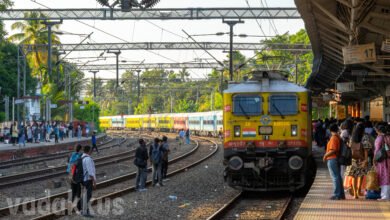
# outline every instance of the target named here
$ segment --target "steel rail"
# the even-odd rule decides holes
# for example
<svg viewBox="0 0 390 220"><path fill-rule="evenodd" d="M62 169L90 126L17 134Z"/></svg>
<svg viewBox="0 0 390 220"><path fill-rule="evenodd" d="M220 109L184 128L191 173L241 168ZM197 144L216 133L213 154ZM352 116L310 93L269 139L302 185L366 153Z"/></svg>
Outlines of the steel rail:
<svg viewBox="0 0 390 220"><path fill-rule="evenodd" d="M21 203L11 206L3 208L0 208L0 216L7 216L11 215L11 210L16 211L16 212L21 211L24 207L29 208L43 202L43 201L47 201L51 202L56 199L63 198L67 198L69 191L66 192L64 192L31 201ZM107 180L97 183L96 189L100 189L121 182L132 179L136 176L136 172L131 173L127 174ZM177 157L170 160L169 163L170 164L174 163L193 154L197 149L198 149L199 145L198 142L196 147L190 151L182 155ZM38 217L38 219L42 218L43 219L51 219L59 216L54 213L50 213L45 216ZM117 193L124 192L128 193L129 192L134 191L135 187L134 186L129 188L117 192ZM172 172L167 175L170 176ZM148 170L152 170L149 167Z"/></svg>
<svg viewBox="0 0 390 220"><path fill-rule="evenodd" d="M21 158L23 159L4 161L8 163L0 163L0 170L8 168L17 166L21 166L33 163L37 163L49 160L52 160L61 158L70 153L71 151L67 150L69 151L64 151L57 153L51 154L47 154L35 157L23 158ZM99 150L104 150L115 146L118 144L113 144L115 145L111 145L104 147L99 148ZM103 146L108 144L115 140L111 139L97 146ZM1 181L1 176L0 179Z"/></svg>
<svg viewBox="0 0 390 220"><path fill-rule="evenodd" d="M240 192L233 196L233 198L226 203L219 209L213 213L210 217L207 218L207 220L212 220L223 219L230 210L242 199L244 199L243 196L243 192ZM283 199L283 204L281 208L277 210L280 210L278 215L274 218L269 218L271 219L278 220L282 220L284 217L286 213L287 209L291 202L292 198L292 197L290 194L284 201Z"/></svg>
<svg viewBox="0 0 390 220"><path fill-rule="evenodd" d="M173 176L185 171L190 168L197 165L206 160L215 154L218 150L218 144L212 141L205 139L204 140L212 142L214 144L215 148L214 150L204 157L195 162L188 165L182 168L180 168L169 173L166 175L169 177ZM115 198L135 191L135 186L132 186L125 189L115 192L101 196L90 201L91 205L96 205L98 201L101 201L108 198ZM31 220L49 220L61 217L62 216L58 214L67 213L67 209L63 209L56 212L34 218ZM181 159L186 157L191 154L196 150L199 148L199 142L195 142L197 143L197 147L193 149L193 150L182 156L176 158L171 161L168 162L171 163L181 160ZM147 183L149 186L152 182L150 179Z"/></svg>
<svg viewBox="0 0 390 220"><path fill-rule="evenodd" d="M10 187L23 184L41 180L55 177L60 176L66 173L67 164L63 166L58 166L53 168L49 168L21 173L9 176L0 177L0 189L3 188ZM104 157L96 158L95 162L104 162L102 163L96 164L97 167L106 165L112 163L124 161L132 158L132 156L123 154L133 153L136 149L131 150L112 155L109 155ZM127 141L125 140L117 144L118 146L123 144ZM134 145L138 143L136 142L131 144ZM28 179L23 179L28 177L32 177ZM43 173L45 175L39 175ZM17 180L21 178L23 180ZM10 182L4 182L8 180Z"/></svg>
<svg viewBox="0 0 390 220"><path fill-rule="evenodd" d="M2 166L3 165L15 163L21 162L27 160L37 159L39 158L48 157L49 155L54 156L58 154L70 153L68 152L70 151L65 151L67 152L62 152L49 154L41 155L32 157L20 158L12 160L10 160L0 161L0 169L2 169L1 165ZM113 138L101 144L102 145L106 144L114 140L113 139ZM70 144L74 144L78 142L76 142L67 142ZM106 137L108 135L104 135L102 138ZM4 167L7 168L9 167Z"/></svg>

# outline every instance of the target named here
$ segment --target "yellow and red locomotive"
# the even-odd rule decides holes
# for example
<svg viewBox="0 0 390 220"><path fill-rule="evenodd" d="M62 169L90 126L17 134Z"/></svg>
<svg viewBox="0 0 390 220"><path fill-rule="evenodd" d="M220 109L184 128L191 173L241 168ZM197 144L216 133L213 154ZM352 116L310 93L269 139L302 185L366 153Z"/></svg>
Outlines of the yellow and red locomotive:
<svg viewBox="0 0 390 220"><path fill-rule="evenodd" d="M224 160L226 167L224 174L225 179L231 187L241 189L245 191L275 191L284 190L295 191L306 185L308 172L311 167L311 107L310 92L305 88L287 81L285 76L278 72L264 71L252 73L252 79L241 82L231 82L223 95L224 103L223 116L224 138Z"/></svg>

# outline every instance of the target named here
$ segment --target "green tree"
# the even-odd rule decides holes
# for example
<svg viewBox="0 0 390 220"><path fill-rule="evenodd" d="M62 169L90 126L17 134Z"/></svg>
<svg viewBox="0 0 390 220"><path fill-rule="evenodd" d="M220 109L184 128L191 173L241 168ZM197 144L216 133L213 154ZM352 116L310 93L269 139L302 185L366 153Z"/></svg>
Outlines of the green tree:
<svg viewBox="0 0 390 220"><path fill-rule="evenodd" d="M39 78L46 79L45 75L40 75L46 73L46 71L43 72L42 68L46 64L47 58L47 48L39 48L35 45L44 44L48 44L48 31L45 25L40 20L36 19L29 20L19 21L12 24L11 27L12 30L17 30L21 31L12 35L8 38L9 41L18 43L23 44L29 44L33 45L32 52L28 54L28 57L33 70L33 75ZM39 12L31 12L24 15L27 18L40 18L44 19L46 16ZM51 37L53 44L59 44L60 42L58 36L52 33ZM59 29L59 25L53 25L53 32Z"/></svg>
<svg viewBox="0 0 390 220"><path fill-rule="evenodd" d="M4 111L4 102L2 102L4 96L9 96L12 103L12 97L17 97L17 59L16 61L17 53L17 46L11 43L5 41L1 41L0 44L0 88L1 86L0 95L0 111ZM26 75L26 95L35 95L35 88L37 84L37 80L31 76L31 72L29 68L27 68ZM23 88L23 84L21 82L21 88ZM21 94L23 94L22 89L21 90Z"/></svg>
<svg viewBox="0 0 390 220"><path fill-rule="evenodd" d="M256 64L265 66L269 69L276 69L287 72L289 75L289 81L295 81L295 64L299 65L298 66L298 84L303 85L308 78L311 72L311 65L313 61L313 56L312 52L296 52L294 53L290 51L284 50L269 50L258 53ZM287 33L275 37L262 42L269 48L273 48L271 47L275 44L297 44L310 45L310 41L306 31L302 29L295 34L291 35Z"/></svg>
<svg viewBox="0 0 390 220"><path fill-rule="evenodd" d="M98 104L89 99L85 100L90 102L86 105L81 105L77 103L75 103L74 108L74 120L84 121L88 122L92 122L94 125L94 129L96 130L100 130L99 125L99 119L100 109Z"/></svg>
<svg viewBox="0 0 390 220"><path fill-rule="evenodd" d="M5 10L13 5L13 2L9 0L1 0L0 3L0 11L4 11ZM0 21L0 40L2 40L7 33L6 32L4 29L4 25L3 21Z"/></svg>

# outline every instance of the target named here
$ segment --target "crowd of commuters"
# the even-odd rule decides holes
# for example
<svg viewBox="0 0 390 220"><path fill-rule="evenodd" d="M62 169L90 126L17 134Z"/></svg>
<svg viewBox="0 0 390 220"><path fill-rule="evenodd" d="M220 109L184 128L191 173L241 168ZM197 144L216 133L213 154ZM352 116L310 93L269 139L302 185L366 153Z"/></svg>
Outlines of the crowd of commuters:
<svg viewBox="0 0 390 220"><path fill-rule="evenodd" d="M318 120L313 122L314 139L318 147L327 147L323 159L327 164L333 184L334 192L331 198L333 200L341 200L345 199L345 192L349 191L353 198L357 199L365 194L368 199L367 193L371 190L362 191L362 186L369 171L374 171L381 190L377 192L379 200L390 200L390 166L387 165L390 164L390 125L386 122L378 122L373 125L368 116L363 119L359 118L350 118L344 121L340 121L333 119ZM338 159L341 155L340 150L342 146L349 147L351 152L351 163L347 166L341 165ZM378 159L384 153L384 159Z"/></svg>
<svg viewBox="0 0 390 220"><path fill-rule="evenodd" d="M62 141L67 138L74 138L76 135L79 141L84 133L86 137L88 137L90 130L89 124L87 123L83 126L80 124L78 124L74 127L72 123L67 124L67 123L57 121L49 122L34 122L20 123L19 125L15 122L11 124L10 128L5 128L2 130L0 130L0 141L7 143L13 144L13 146L19 145L20 146L26 146L26 144L31 143L52 142L59 143L59 141Z"/></svg>

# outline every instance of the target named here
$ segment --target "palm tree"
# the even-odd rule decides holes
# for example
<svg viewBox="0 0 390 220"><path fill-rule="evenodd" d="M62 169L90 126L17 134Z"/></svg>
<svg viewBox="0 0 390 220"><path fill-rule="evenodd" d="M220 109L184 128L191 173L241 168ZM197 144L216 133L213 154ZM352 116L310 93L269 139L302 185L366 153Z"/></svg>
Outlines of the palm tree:
<svg viewBox="0 0 390 220"><path fill-rule="evenodd" d="M46 25L42 24L40 20L36 19L32 19L30 20L25 20L20 22L16 22L11 25L11 30L19 30L22 32L14 34L8 38L9 41L14 42L21 44L28 44L32 45L32 53L27 55L29 59L33 70L32 75L40 79L40 73L39 69L46 64L47 58L47 52L46 47L43 51L42 48L38 48L36 45L48 43L48 33ZM33 12L29 13L25 13L25 18L45 18L46 16L39 12ZM58 36L52 34L51 36L53 44L59 44L60 42ZM59 24L52 27L55 30L59 28Z"/></svg>
<svg viewBox="0 0 390 220"><path fill-rule="evenodd" d="M184 82L190 75L190 73L186 70L188 69L184 68L180 70L178 74L182 82Z"/></svg>

